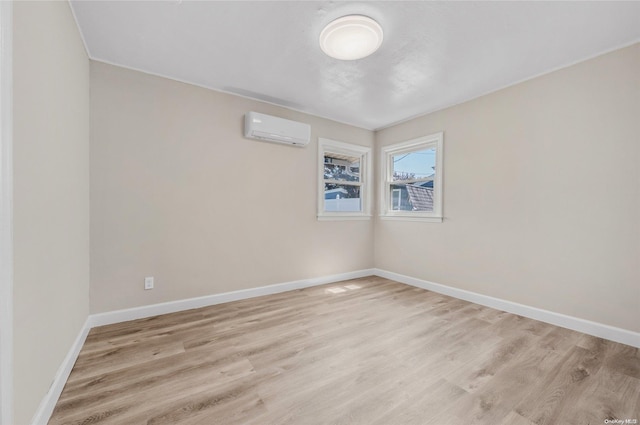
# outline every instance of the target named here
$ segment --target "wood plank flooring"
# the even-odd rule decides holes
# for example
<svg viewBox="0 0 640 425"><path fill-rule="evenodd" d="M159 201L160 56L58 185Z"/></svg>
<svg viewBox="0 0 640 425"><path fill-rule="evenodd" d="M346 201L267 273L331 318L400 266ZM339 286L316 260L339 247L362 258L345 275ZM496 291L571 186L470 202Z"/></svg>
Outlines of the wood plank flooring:
<svg viewBox="0 0 640 425"><path fill-rule="evenodd" d="M636 419L640 424L640 354L638 349L380 278L370 277L96 328L91 331L48 424L181 424L188 425L235 424L260 425L273 424L460 425L604 424L606 419Z"/></svg>

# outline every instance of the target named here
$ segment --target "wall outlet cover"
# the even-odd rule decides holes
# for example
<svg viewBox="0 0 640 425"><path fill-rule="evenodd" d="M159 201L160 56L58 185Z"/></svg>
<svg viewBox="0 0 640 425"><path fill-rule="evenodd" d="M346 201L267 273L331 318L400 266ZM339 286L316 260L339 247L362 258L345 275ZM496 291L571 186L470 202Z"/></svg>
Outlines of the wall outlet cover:
<svg viewBox="0 0 640 425"><path fill-rule="evenodd" d="M154 277L145 277L144 284L144 288L145 290L149 290L154 288Z"/></svg>

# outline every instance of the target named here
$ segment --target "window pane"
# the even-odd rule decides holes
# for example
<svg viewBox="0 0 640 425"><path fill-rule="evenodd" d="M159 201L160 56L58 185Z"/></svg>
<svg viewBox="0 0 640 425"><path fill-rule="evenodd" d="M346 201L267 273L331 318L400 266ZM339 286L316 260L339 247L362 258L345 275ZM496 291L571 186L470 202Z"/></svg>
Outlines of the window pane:
<svg viewBox="0 0 640 425"><path fill-rule="evenodd" d="M394 184L390 185L390 190L391 210L400 211L410 211L433 212L433 198L434 190L432 185L433 181L404 184Z"/></svg>
<svg viewBox="0 0 640 425"><path fill-rule="evenodd" d="M324 160L324 178L333 180L359 182L360 180L360 157L356 157L345 155L330 153L325 153Z"/></svg>
<svg viewBox="0 0 640 425"><path fill-rule="evenodd" d="M392 181L398 181L433 178L435 175L436 151L435 147L422 150L395 155L392 156Z"/></svg>
<svg viewBox="0 0 640 425"><path fill-rule="evenodd" d="M324 210L327 212L360 212L362 208L361 205L360 186L328 184L325 184L324 199Z"/></svg>
<svg viewBox="0 0 640 425"><path fill-rule="evenodd" d="M402 195L403 193L402 189L392 187L391 190L391 210L402 210L403 199ZM405 193L406 195L406 190Z"/></svg>

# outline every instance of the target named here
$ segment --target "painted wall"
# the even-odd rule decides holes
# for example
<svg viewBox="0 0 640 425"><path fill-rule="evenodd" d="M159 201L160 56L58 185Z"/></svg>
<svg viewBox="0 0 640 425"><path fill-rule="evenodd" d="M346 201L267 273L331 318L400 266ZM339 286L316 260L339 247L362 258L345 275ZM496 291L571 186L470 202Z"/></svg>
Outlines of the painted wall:
<svg viewBox="0 0 640 425"><path fill-rule="evenodd" d="M640 43L528 81L462 104L379 131L376 135L378 155L382 146L441 131L445 133L444 222L440 224L375 220L375 267L410 276L634 331L640 331L640 165Z"/></svg>
<svg viewBox="0 0 640 425"><path fill-rule="evenodd" d="M88 317L89 293L89 61L67 2L15 2L13 19L14 143L14 424L26 424L30 421L68 351Z"/></svg>
<svg viewBox="0 0 640 425"><path fill-rule="evenodd" d="M91 312L95 313L369 268L373 266L373 221L318 222L316 216L317 137L323 137L373 147L373 132L259 102L97 62L91 62ZM245 139L243 135L243 115L250 110L308 123L312 126L312 143L304 148ZM155 276L155 290L143 291L144 276Z"/></svg>

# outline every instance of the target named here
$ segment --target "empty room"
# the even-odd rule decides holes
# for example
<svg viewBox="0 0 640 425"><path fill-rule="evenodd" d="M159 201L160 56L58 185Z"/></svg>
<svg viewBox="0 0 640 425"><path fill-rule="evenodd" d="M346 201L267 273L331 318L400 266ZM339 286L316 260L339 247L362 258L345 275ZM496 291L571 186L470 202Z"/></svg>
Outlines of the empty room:
<svg viewBox="0 0 640 425"><path fill-rule="evenodd" d="M236 1L70 1L0 1L0 425L141 424L342 425L554 425L639 424L640 410L640 2Z"/></svg>

